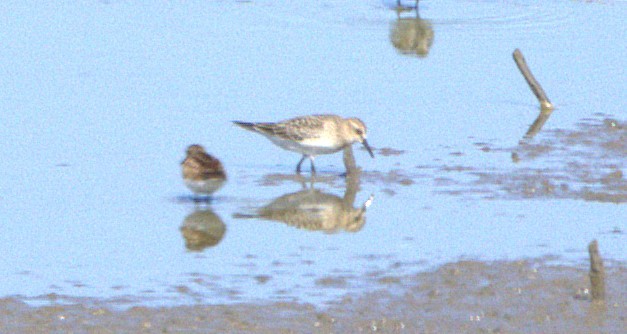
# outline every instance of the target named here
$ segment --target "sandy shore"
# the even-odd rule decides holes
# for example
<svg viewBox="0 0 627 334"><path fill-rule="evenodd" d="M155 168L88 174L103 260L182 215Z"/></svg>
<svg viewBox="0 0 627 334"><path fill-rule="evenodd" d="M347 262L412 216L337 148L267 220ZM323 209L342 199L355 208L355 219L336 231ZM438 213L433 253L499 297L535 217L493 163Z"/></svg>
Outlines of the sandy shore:
<svg viewBox="0 0 627 334"><path fill-rule="evenodd" d="M347 296L323 307L299 303L173 306L156 308L140 306L123 309L108 302L89 299L77 299L74 304L33 307L16 298L0 299L0 332L5 333L215 333L227 332L246 333L458 333L618 333L627 328L627 271L622 264L611 264L607 270L607 299L605 303L592 302L587 289L589 285L588 268L548 265L544 259L510 262L497 262L463 261L445 265L432 272L426 272L404 277L382 276L370 292L361 295Z"/></svg>

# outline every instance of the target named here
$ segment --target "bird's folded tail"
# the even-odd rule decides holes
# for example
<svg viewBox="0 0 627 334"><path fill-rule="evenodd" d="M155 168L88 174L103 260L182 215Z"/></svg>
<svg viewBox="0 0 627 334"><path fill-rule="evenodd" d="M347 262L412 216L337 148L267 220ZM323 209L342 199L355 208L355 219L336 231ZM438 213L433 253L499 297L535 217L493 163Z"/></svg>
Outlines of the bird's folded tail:
<svg viewBox="0 0 627 334"><path fill-rule="evenodd" d="M233 121L233 123L247 130L259 133L266 135L277 135L283 127L277 127L275 123L254 123L237 121Z"/></svg>
<svg viewBox="0 0 627 334"><path fill-rule="evenodd" d="M250 122L234 121L233 122L233 123L243 128L248 130L255 131L254 128L255 124Z"/></svg>
<svg viewBox="0 0 627 334"><path fill-rule="evenodd" d="M258 215L250 214L246 214L236 213L232 215L233 218L238 219L255 219L260 217Z"/></svg>

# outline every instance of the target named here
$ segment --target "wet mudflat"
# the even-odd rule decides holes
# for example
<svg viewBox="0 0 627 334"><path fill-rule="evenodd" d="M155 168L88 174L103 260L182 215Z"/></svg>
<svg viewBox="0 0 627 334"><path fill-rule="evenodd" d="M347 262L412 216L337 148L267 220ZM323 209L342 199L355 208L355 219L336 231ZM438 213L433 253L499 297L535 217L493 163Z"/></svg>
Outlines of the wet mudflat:
<svg viewBox="0 0 627 334"><path fill-rule="evenodd" d="M487 156L491 154L511 155L512 165L483 168L461 164L421 165L416 168L421 171L429 171L423 175L435 179L433 183L438 191L461 197L477 197L485 199L545 199L556 198L620 204L627 202L627 180L624 175L624 160L627 155L627 126L624 121L620 121L601 114L597 114L578 123L574 129L562 129L550 130L534 140L525 137L514 147L499 147L490 143L478 142L474 144ZM463 153L450 151L452 156L463 156Z"/></svg>
<svg viewBox="0 0 627 334"><path fill-rule="evenodd" d="M627 272L624 266L613 266L607 273L608 297L604 304L590 301L588 274L586 269L550 264L551 258L531 260L486 262L464 261L444 265L432 272L422 272L407 276L390 276L385 273L369 275L371 291L360 295L347 295L325 307L317 307L311 304L294 302L256 303L245 303L230 305L194 305L170 307L134 307L120 310L120 303L111 303L85 298L75 298L69 305L57 304L49 306L34 308L16 299L8 298L0 300L0 331L16 333L65 332L115 333L128 332L163 333L216 333L220 332L263 333L489 333L620 333L627 325L625 310L627 303ZM341 284L343 278L328 277L332 284Z"/></svg>

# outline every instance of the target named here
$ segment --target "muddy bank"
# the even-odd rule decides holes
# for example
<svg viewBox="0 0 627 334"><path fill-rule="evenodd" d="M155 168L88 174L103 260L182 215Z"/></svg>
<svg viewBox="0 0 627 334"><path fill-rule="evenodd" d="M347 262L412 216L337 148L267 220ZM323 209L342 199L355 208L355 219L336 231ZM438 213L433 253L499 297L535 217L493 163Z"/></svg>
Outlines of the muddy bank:
<svg viewBox="0 0 627 334"><path fill-rule="evenodd" d="M463 261L442 266L434 271L399 277L391 277L381 273L367 294L346 296L322 308L300 303L286 303L222 305L202 305L150 308L137 306L121 310L118 304L90 299L76 299L72 305L33 307L16 298L0 299L0 333L76 332L107 333L141 332L152 333L198 333L221 332L284 333L343 333L370 332L393 333L452 333L459 332L482 333L588 333L592 332L617 333L627 328L627 271L622 263L614 263L608 269L606 304L598 304L590 301L588 272L585 265L574 267L549 265L547 259L510 262L495 262Z"/></svg>
<svg viewBox="0 0 627 334"><path fill-rule="evenodd" d="M434 192L454 196L495 200L550 199L571 199L592 202L621 204L627 202L627 180L625 176L625 158L627 154L627 126L625 121L612 118L604 114L596 114L591 118L583 119L572 129L550 129L530 137L528 132L515 147L501 147L497 144L486 142L475 142L473 146L485 156L487 161L496 161L495 156L510 155L512 163L488 167L464 163L464 155L473 153L461 151L454 147L449 148L449 161L445 163L425 164L418 165L413 168L400 168L386 173L376 172L363 173L362 182L384 185L383 191L391 195L396 193L395 186L408 186L414 184L426 184L434 187ZM385 156L390 150L386 148L377 153ZM404 152L392 150L398 154Z"/></svg>

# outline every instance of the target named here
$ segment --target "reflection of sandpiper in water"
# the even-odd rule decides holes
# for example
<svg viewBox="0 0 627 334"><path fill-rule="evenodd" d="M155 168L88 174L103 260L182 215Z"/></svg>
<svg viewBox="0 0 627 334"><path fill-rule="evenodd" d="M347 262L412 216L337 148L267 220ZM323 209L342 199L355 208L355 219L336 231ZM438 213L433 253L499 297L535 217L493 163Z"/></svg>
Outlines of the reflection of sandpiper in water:
<svg viewBox="0 0 627 334"><path fill-rule="evenodd" d="M186 217L185 218L180 228L181 233L185 241L186 248L191 251L201 251L208 247L212 247L218 244L222 239L226 231L226 227L222 220L209 208L203 208L205 209L195 211Z"/></svg>
<svg viewBox="0 0 627 334"><path fill-rule="evenodd" d="M335 153L357 142L362 143L372 157L375 157L366 139L367 133L365 124L359 118L344 118L334 115L314 115L299 117L275 123L254 123L234 121L235 124L247 130L261 134L283 149L300 153L302 157L297 166L296 172L300 174L302 162L307 158L311 159L311 172L315 174L314 158L319 155Z"/></svg>
<svg viewBox="0 0 627 334"><path fill-rule="evenodd" d="M433 43L434 37L434 32L430 21L421 19L419 13L417 3L415 8L402 7L399 1L399 6L396 7L397 15L397 20L392 23L390 34L390 40L399 53L405 55L423 57L427 56ZM401 12L410 10L415 12L415 17L401 17Z"/></svg>
<svg viewBox="0 0 627 334"><path fill-rule="evenodd" d="M220 161L207 153L203 147L199 145L190 145L187 149L186 154L186 158L181 162L182 174L185 184L190 190L199 195L210 195L222 187L226 179L226 174Z"/></svg>
<svg viewBox="0 0 627 334"><path fill-rule="evenodd" d="M332 194L325 193L312 187L301 191L284 195L277 198L269 204L257 210L255 214L235 214L233 218L255 218L282 222L288 225L312 231L323 231L327 233L333 233L342 230L353 232L361 230L366 220L365 214L367 209L373 201L373 194L358 209L353 206L359 182L349 177L345 194L343 198Z"/></svg>

